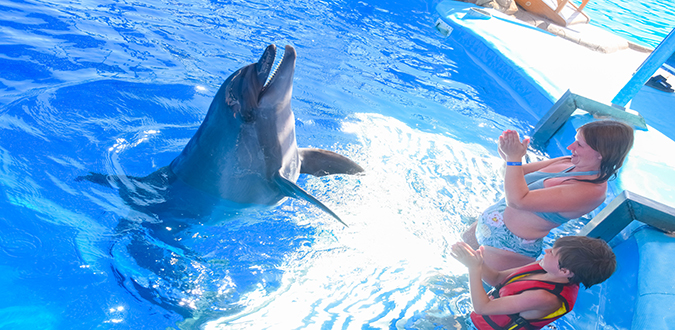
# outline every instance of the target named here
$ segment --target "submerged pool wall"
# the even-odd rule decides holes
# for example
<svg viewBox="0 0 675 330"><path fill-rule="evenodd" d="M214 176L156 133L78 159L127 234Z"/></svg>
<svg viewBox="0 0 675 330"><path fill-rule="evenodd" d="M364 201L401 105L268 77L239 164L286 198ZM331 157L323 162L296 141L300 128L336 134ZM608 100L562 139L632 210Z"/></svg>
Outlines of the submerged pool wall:
<svg viewBox="0 0 675 330"><path fill-rule="evenodd" d="M474 5L456 1L448 0L439 3L436 8L440 18L436 25L449 32L447 36L463 47L466 53L504 88L531 114L533 118L520 118L534 125L567 90L608 104L648 55L625 52L614 54L597 54L583 47L530 26L517 22L497 11L480 7L493 15L488 19L463 18ZM569 329L666 329L675 322L675 282L672 275L675 269L675 238L638 221L634 221L609 242L616 254L618 263L616 273L606 282L581 291L575 309L557 322L559 327ZM607 201L591 214L597 214L607 203L624 190L628 190L672 207L675 200L675 157L662 151L675 149L675 126L664 125L662 118L670 116L675 104L675 96L656 93L646 86L636 96L631 106L644 117L648 125L648 131L635 130L635 144L616 180L610 181ZM550 140L545 151L551 158L566 154L566 146L574 139L576 128L595 118L582 111L577 111ZM652 126L656 125L664 134Z"/></svg>
<svg viewBox="0 0 675 330"><path fill-rule="evenodd" d="M477 6L467 3L452 1L443 1L437 5L437 12L441 15L440 19L451 28L447 37L455 41L457 45L462 45L467 55L480 67L487 73L515 99L532 117L527 119L537 121L554 103L555 97L539 86L534 79L501 52L496 44L480 36L472 27L477 27L476 20L464 20L467 26L456 23L467 13L469 9Z"/></svg>

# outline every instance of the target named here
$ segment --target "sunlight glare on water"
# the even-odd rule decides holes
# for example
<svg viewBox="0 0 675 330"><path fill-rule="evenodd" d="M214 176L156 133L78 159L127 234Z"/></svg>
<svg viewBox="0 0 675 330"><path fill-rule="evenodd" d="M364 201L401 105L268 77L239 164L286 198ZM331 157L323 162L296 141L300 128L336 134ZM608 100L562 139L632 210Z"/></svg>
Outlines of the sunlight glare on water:
<svg viewBox="0 0 675 330"><path fill-rule="evenodd" d="M504 128L528 132L536 120L503 87L471 60L463 48L433 31L435 1L361 0L228 1L116 0L84 1L0 0L0 272L0 324L23 329L128 329L134 328L227 329L406 328L435 329L437 321L452 315L465 315L471 310L465 269L450 257L448 249L471 220L502 195L495 139ZM171 163L198 129L218 88L237 68L255 62L268 44L293 45L298 53L292 99L298 146L329 149L348 156L366 169L365 175L301 176L297 184L328 206L349 225L348 229L308 202L289 199L274 207L218 212L205 218L169 218L132 209L118 188L149 191L146 199L134 197L138 205L151 203L160 190L132 182L127 176L144 177ZM640 30L656 41L672 16L662 15L650 22L639 16ZM635 5L660 11L672 7L672 2L647 1L634 4L619 1L615 12L632 13ZM91 172L122 176L116 188L75 179ZM613 15L604 10L608 17L596 22L631 25L630 20L612 21Z"/></svg>
<svg viewBox="0 0 675 330"><path fill-rule="evenodd" d="M344 229L335 224L330 231L321 231L310 249L291 253L284 263L285 275L282 287L268 297L256 292L248 293L245 301L250 307L240 315L228 317L208 323L207 329L242 329L254 326L265 328L311 328L322 325L337 328L367 324L379 328L386 328L392 319L405 318L433 307L436 296L425 289L426 282L435 275L456 276L466 273L466 269L449 256L448 246L457 240L463 227L462 218L474 217L499 194L498 168L502 164L481 146L465 143L412 129L397 120L374 114L354 114L353 119L344 124L343 131L356 135L362 147L342 152L363 162L367 175L355 178L347 177L341 188L326 191L326 179L315 178L308 180L308 188L336 205L331 205L351 227ZM449 287L459 297L467 288ZM394 144L385 141L401 141Z"/></svg>

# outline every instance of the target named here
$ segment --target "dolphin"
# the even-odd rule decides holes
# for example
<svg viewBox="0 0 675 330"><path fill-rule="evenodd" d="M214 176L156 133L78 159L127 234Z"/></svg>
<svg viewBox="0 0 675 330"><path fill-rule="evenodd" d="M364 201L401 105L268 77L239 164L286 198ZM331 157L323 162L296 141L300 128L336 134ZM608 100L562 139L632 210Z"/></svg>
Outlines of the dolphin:
<svg viewBox="0 0 675 330"><path fill-rule="evenodd" d="M172 210L185 217L201 217L212 211L215 205L225 201L227 206L244 208L256 205L275 206L288 197L306 200L329 214L346 226L337 214L296 184L301 173L317 176L336 174L356 174L364 172L363 168L349 158L328 150L297 147L295 131L295 118L291 108L291 100L296 57L296 50L291 46L286 45L283 57L276 70L272 72L277 50L275 45L268 45L258 62L243 67L230 75L218 90L200 127L178 156L167 166L161 168L145 177L111 176L91 172L76 179L90 181L119 189L120 195L133 207L154 212Z"/></svg>

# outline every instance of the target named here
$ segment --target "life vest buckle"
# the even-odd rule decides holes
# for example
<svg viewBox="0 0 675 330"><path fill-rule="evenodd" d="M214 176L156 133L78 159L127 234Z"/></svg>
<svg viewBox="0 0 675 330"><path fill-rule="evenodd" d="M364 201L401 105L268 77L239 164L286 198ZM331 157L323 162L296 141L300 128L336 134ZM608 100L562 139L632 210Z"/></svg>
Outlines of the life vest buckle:
<svg viewBox="0 0 675 330"><path fill-rule="evenodd" d="M514 314L516 315L510 315L512 321L511 324L505 328L509 330L514 329L521 329L534 330L535 328L531 325L529 321L525 319L521 316L518 314Z"/></svg>

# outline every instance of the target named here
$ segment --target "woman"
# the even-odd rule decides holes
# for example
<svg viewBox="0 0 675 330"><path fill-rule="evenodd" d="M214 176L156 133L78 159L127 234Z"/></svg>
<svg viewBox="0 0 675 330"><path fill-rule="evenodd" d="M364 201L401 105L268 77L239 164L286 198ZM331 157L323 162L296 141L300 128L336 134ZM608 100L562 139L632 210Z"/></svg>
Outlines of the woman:
<svg viewBox="0 0 675 330"><path fill-rule="evenodd" d="M603 120L586 124L578 129L575 142L566 148L572 152L571 156L563 157L521 165L522 157L526 154L529 138L521 141L516 131L506 130L499 138L499 153L506 162L504 181L505 198L487 209L481 216L464 234L464 241L476 248L480 245L484 245L484 263L497 270L502 270L521 266L535 261L541 252L544 238L550 230L571 219L577 218L597 208L605 200L608 179L615 177L633 143L633 128L623 123L611 120Z"/></svg>

